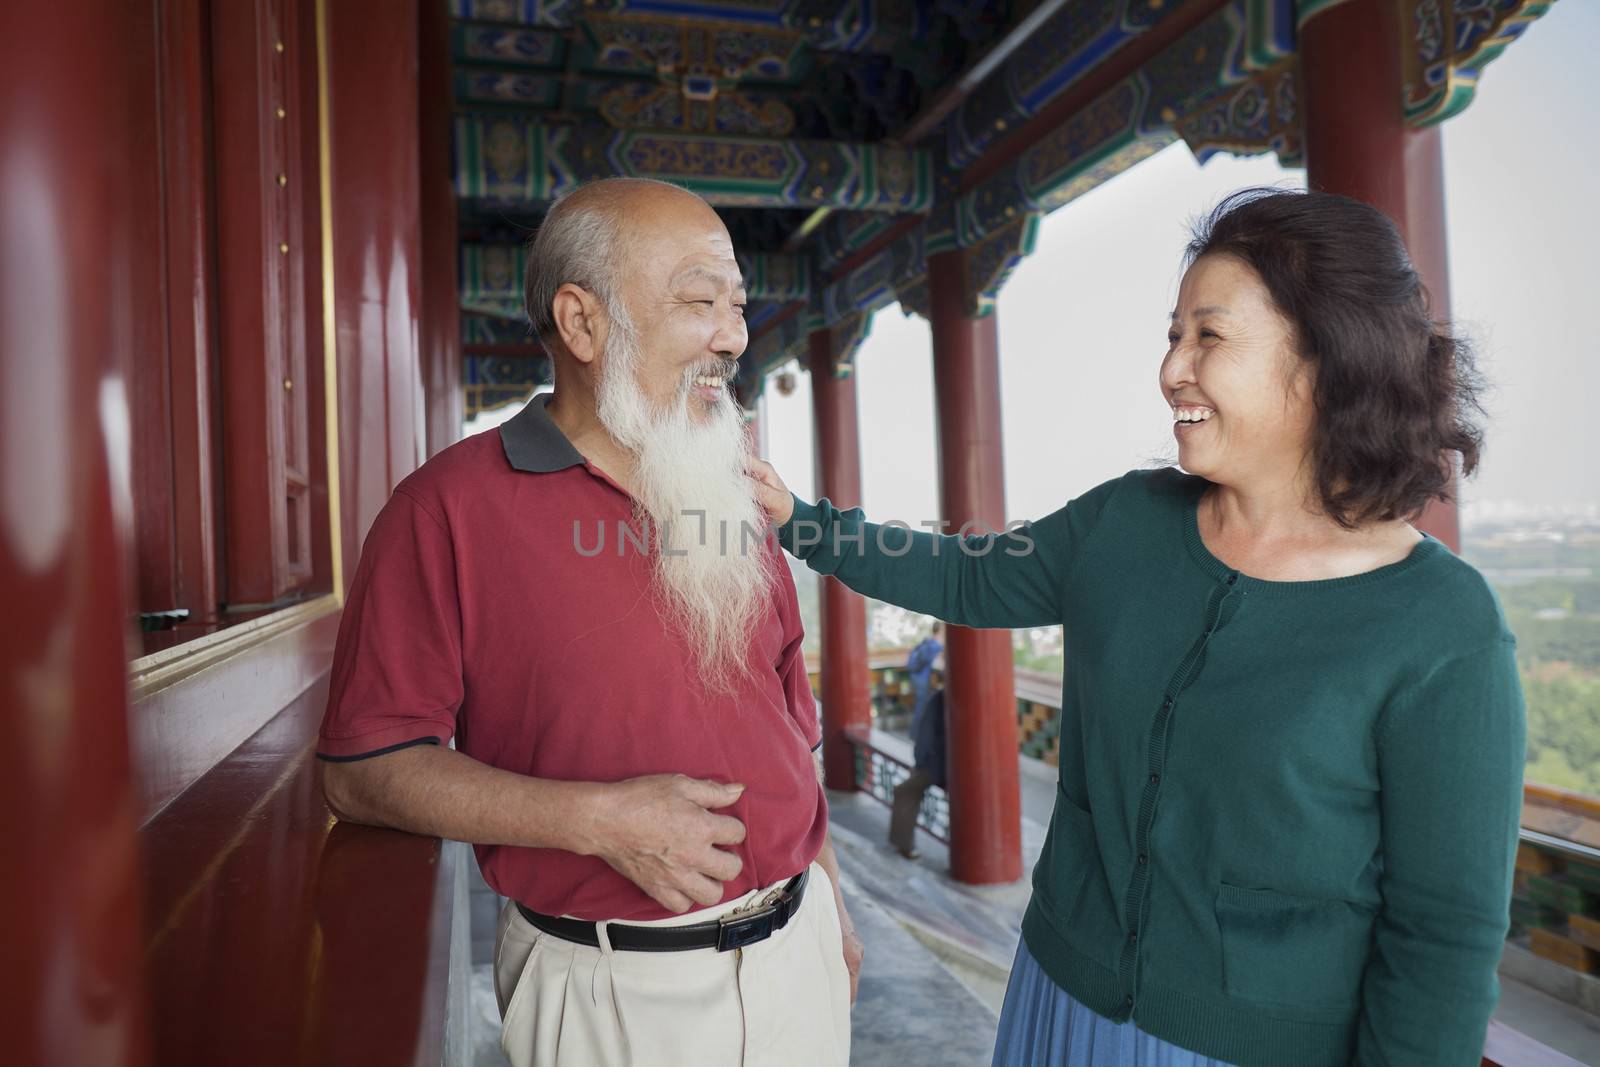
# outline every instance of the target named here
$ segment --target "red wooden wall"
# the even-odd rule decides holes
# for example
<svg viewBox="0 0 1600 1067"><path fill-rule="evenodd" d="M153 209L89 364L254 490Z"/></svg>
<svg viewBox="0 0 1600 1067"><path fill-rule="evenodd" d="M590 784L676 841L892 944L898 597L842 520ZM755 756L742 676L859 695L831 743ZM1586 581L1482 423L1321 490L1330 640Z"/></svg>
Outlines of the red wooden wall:
<svg viewBox="0 0 1600 1067"><path fill-rule="evenodd" d="M0 707L8 737L0 752L0 834L6 842L0 881L0 938L7 960L0 972L0 1026L8 1063L145 1063L148 1044L139 936L138 820L127 745L124 607L132 531L126 461L132 435L123 357L131 345L148 339L150 327L140 316L128 280L144 264L130 161L149 145L128 88L141 60L136 11L128 4L86 2L68 5L0 4L0 379L0 598L6 616L0 648Z"/></svg>
<svg viewBox="0 0 1600 1067"><path fill-rule="evenodd" d="M8 947L0 1003L6 1062L80 1064L349 1062L425 1058L441 1038L440 888L448 873L437 841L352 827L332 831L311 753L341 600L366 530L398 480L460 433L453 200L448 190L448 44L444 5L408 0L144 0L0 6L0 514L0 597L8 610L0 653L0 701L11 733L0 760L6 863L0 879L0 942ZM140 640L134 614L189 608L187 625ZM374 956L374 921L417 932ZM381 909L371 906L372 884L397 890Z"/></svg>

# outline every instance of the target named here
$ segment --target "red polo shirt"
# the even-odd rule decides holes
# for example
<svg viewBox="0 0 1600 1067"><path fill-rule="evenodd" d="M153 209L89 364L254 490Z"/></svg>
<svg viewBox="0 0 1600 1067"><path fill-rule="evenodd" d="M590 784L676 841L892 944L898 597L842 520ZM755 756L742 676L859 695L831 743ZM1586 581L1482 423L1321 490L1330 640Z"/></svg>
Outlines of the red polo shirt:
<svg viewBox="0 0 1600 1067"><path fill-rule="evenodd" d="M687 642L664 626L650 599L652 560L630 540L618 551L618 527L633 516L633 498L584 459L550 420L543 395L498 430L472 436L438 455L399 484L367 536L341 623L318 754L325 761L369 758L413 744L455 741L459 751L492 766L550 780L615 781L664 772L747 785L730 810L747 828L741 875L723 886L727 899L800 872L818 855L826 832L827 808L811 757L821 735L801 653L803 633L793 580L773 538L759 548L777 576L769 608L753 637L754 677L734 696L709 696L697 681ZM602 860L557 850L478 845L475 851L489 886L539 912L593 919L657 919L670 914ZM604 550L593 551L603 525Z"/></svg>

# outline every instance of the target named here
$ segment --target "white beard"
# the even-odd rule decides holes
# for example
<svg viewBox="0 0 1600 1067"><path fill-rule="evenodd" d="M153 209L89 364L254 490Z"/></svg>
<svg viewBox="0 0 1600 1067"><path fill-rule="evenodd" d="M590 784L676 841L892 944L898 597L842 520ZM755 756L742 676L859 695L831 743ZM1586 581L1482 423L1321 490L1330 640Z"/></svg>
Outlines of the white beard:
<svg viewBox="0 0 1600 1067"><path fill-rule="evenodd" d="M691 394L692 378L707 367L689 368L672 403L664 411L647 400L636 378L643 357L634 328L621 308L610 309L611 330L599 367L598 417L617 444L633 455L637 519L644 520L655 534L654 578L668 622L690 645L703 683L713 692L730 693L748 673L751 638L768 607L773 576L763 548L769 520L757 501L746 463L752 451L741 413L727 392L699 418L692 411L708 405Z"/></svg>

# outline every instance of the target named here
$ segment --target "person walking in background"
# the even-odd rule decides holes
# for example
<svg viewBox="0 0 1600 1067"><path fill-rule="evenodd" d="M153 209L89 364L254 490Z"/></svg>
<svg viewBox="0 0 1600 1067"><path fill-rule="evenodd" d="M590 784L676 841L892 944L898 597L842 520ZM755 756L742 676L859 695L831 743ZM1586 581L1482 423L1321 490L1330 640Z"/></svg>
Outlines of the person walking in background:
<svg viewBox="0 0 1600 1067"><path fill-rule="evenodd" d="M914 766L908 777L894 788L889 839L891 845L906 859L918 859L920 855L915 846L916 817L928 788L935 786L944 789L946 784L946 691L941 687L918 706L913 722Z"/></svg>
<svg viewBox="0 0 1600 1067"><path fill-rule="evenodd" d="M909 654L906 667L913 689L913 718L914 724L929 696L932 669L943 650L944 623L935 620L930 635L922 640Z"/></svg>

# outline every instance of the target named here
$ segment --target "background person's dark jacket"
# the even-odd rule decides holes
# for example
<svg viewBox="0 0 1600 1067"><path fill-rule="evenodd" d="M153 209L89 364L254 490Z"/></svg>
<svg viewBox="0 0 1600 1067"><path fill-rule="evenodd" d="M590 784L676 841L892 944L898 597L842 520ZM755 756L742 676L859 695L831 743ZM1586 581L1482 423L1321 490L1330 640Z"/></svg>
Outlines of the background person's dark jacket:
<svg viewBox="0 0 1600 1067"><path fill-rule="evenodd" d="M946 745L945 690L941 688L933 692L915 713L912 733L915 765L929 772L934 785L944 788L946 784Z"/></svg>

